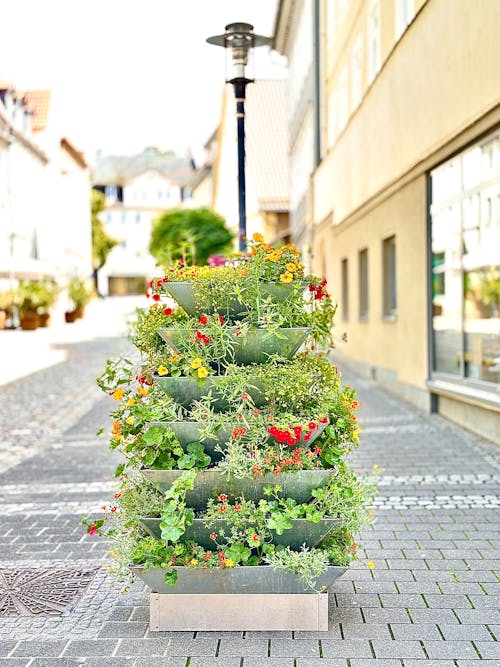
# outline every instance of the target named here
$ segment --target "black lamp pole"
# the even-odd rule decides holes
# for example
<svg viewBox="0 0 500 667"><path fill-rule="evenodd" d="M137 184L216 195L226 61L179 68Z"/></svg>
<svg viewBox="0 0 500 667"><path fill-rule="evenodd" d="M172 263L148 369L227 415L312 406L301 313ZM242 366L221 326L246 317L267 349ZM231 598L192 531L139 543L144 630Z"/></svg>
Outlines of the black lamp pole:
<svg viewBox="0 0 500 667"><path fill-rule="evenodd" d="M226 25L226 34L207 38L207 42L227 48L231 48L235 76L225 81L233 85L236 103L237 135L238 165L238 199L239 221L239 252L245 252L247 240L246 221L246 186L245 163L245 111L246 85L254 81L245 76L245 67L248 61L248 55L250 48L271 43L271 38L253 34L253 25L246 23L234 23Z"/></svg>

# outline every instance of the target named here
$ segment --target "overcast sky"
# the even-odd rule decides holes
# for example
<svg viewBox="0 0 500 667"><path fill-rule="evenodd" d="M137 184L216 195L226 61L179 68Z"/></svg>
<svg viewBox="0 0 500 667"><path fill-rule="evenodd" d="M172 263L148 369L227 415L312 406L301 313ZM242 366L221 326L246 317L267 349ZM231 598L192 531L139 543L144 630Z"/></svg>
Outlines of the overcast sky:
<svg viewBox="0 0 500 667"><path fill-rule="evenodd" d="M54 92L54 116L60 122L61 130L91 161L96 150L125 154L139 150L148 145L155 145L162 149L172 148L181 154L191 147L196 157L202 157L202 145L217 125L225 74L225 49L205 43L208 36L224 33L225 24L239 21L253 23L255 33L272 36L277 0L1 0L0 77L14 83L17 88L51 88ZM255 78L281 78L286 76L285 60L265 46L255 50Z"/></svg>

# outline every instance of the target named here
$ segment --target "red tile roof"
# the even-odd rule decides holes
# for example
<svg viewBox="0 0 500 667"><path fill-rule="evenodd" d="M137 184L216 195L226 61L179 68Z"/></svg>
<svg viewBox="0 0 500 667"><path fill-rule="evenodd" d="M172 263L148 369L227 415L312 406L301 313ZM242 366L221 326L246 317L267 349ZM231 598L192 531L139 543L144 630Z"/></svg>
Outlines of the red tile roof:
<svg viewBox="0 0 500 667"><path fill-rule="evenodd" d="M33 132L41 131L45 130L47 126L51 95L51 90L29 90L22 93L23 100L29 110L33 115Z"/></svg>

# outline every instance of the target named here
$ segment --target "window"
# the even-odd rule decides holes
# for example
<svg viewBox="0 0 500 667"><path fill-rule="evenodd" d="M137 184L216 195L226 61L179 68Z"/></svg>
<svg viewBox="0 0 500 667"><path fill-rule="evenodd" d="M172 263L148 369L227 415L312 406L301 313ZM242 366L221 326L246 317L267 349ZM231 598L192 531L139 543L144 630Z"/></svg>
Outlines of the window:
<svg viewBox="0 0 500 667"><path fill-rule="evenodd" d="M141 214L140 212L136 212L135 215L135 222L138 224L140 224L141 220Z"/></svg>
<svg viewBox="0 0 500 667"><path fill-rule="evenodd" d="M381 66L381 27L380 4L379 0L375 0L370 7L368 17L368 78L370 83L371 83L379 71Z"/></svg>
<svg viewBox="0 0 500 667"><path fill-rule="evenodd" d="M358 259L359 287L359 319L368 319L368 308L369 304L368 299L368 249L364 249L359 252Z"/></svg>
<svg viewBox="0 0 500 667"><path fill-rule="evenodd" d="M349 110L348 97L349 93L348 88L348 72L347 67L344 67L340 73L339 82L339 100L338 123L338 128L341 132L347 123Z"/></svg>
<svg viewBox="0 0 500 667"><path fill-rule="evenodd" d="M349 306L348 273L348 259L344 258L341 262L341 294L342 298L341 303L341 312L342 320L347 321L349 318Z"/></svg>
<svg viewBox="0 0 500 667"><path fill-rule="evenodd" d="M500 226L498 222L498 194L500 190L500 171L495 164L495 149L500 139L498 131L493 137L464 151L431 172L431 193L432 313L433 371L456 379L479 382L483 388L497 388L500 381L500 255Z"/></svg>
<svg viewBox="0 0 500 667"><path fill-rule="evenodd" d="M351 55L351 111L354 111L360 104L362 96L362 45L361 36L358 35L352 48Z"/></svg>
<svg viewBox="0 0 500 667"><path fill-rule="evenodd" d="M398 40L402 35L415 16L414 0L395 0L396 4L396 39Z"/></svg>
<svg viewBox="0 0 500 667"><path fill-rule="evenodd" d="M396 248L395 235L383 240L383 313L384 317L395 317L397 306L396 281Z"/></svg>
<svg viewBox="0 0 500 667"><path fill-rule="evenodd" d="M328 103L328 146L331 147L335 142L337 136L338 116L338 106L337 102L338 96L336 91L334 90L330 96Z"/></svg>
<svg viewBox="0 0 500 667"><path fill-rule="evenodd" d="M109 185L105 186L105 196L106 202L107 204L111 204L117 201L118 193L117 186L115 185Z"/></svg>

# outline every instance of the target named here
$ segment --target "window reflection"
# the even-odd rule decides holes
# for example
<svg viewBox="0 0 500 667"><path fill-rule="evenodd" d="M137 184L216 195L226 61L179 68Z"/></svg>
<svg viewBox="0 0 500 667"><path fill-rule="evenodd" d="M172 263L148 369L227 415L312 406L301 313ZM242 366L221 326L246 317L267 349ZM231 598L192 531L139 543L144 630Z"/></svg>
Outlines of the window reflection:
<svg viewBox="0 0 500 667"><path fill-rule="evenodd" d="M432 309L434 370L456 376L491 383L500 383L500 140L498 135L462 153L431 172L432 203L431 211L432 227Z"/></svg>

